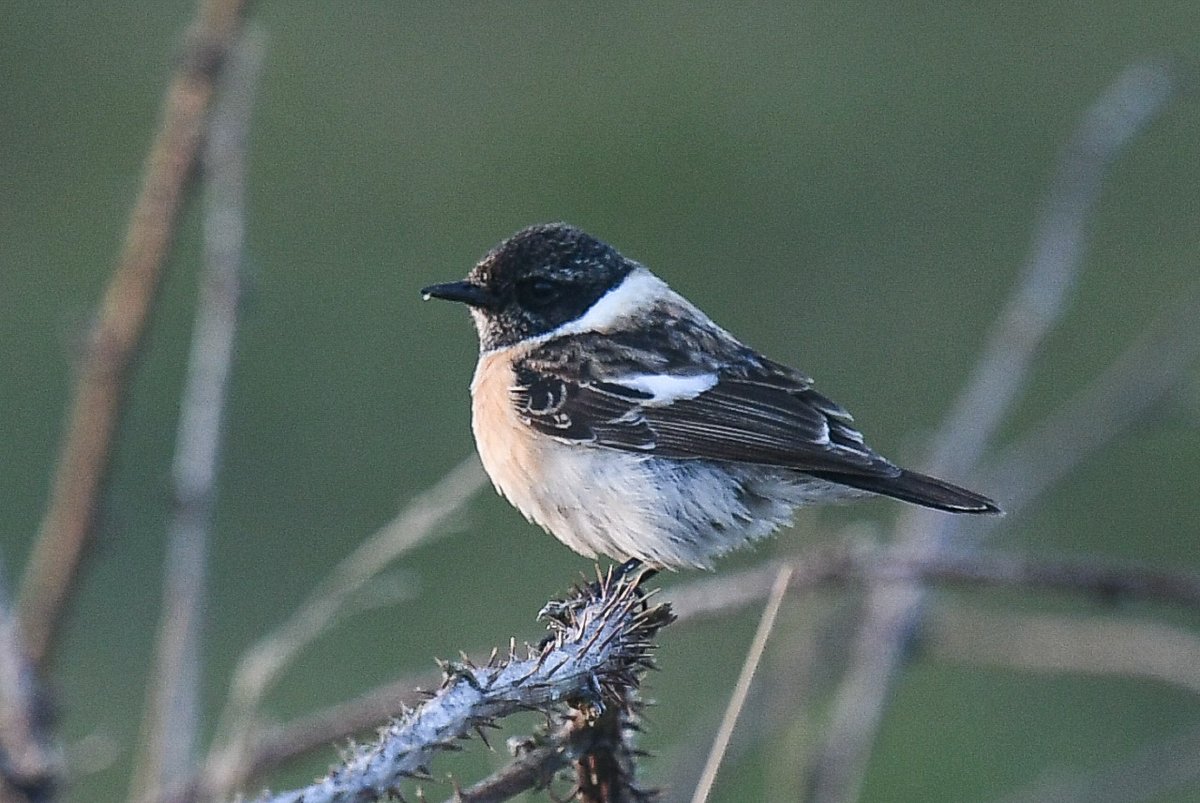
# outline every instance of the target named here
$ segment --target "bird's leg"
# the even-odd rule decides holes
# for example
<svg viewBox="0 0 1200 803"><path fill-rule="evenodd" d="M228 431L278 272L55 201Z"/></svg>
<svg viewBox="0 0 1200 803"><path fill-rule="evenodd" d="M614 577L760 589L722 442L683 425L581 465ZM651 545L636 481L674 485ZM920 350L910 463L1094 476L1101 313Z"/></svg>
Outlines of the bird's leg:
<svg viewBox="0 0 1200 803"><path fill-rule="evenodd" d="M615 568L610 568L609 575L602 584L598 582L594 588L599 596L601 592L601 586L605 585L610 590L617 586L626 584L632 586L633 593L639 598L644 598L646 593L643 589L643 584L659 574L659 568L647 564L638 558L631 558Z"/></svg>
<svg viewBox="0 0 1200 803"><path fill-rule="evenodd" d="M640 559L632 558L623 563L615 569L612 576L614 581L619 582L634 574L640 568L646 566ZM655 576L659 570L652 567L645 567L636 581L638 584Z"/></svg>

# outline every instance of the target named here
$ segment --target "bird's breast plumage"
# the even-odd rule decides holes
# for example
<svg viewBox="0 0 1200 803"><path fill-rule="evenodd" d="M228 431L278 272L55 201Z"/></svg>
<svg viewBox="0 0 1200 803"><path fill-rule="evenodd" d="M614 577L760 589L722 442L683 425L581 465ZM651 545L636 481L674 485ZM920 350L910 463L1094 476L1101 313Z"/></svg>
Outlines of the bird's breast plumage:
<svg viewBox="0 0 1200 803"><path fill-rule="evenodd" d="M541 440L530 437L532 433L518 415L511 401L511 393L514 382L512 361L507 349L481 354L471 386L472 404L472 427L481 462L498 491L529 516L528 506L519 503L519 497L528 496L531 483L541 482L543 471L545 445Z"/></svg>
<svg viewBox="0 0 1200 803"><path fill-rule="evenodd" d="M644 532L643 512L653 507L654 488L639 479L639 458L619 453L602 453L594 449L563 443L535 431L520 417L511 397L516 384L511 349L482 354L472 384L472 424L480 459L498 492L529 518L579 553L594 557L599 552L619 555L626 551L608 540L614 534Z"/></svg>

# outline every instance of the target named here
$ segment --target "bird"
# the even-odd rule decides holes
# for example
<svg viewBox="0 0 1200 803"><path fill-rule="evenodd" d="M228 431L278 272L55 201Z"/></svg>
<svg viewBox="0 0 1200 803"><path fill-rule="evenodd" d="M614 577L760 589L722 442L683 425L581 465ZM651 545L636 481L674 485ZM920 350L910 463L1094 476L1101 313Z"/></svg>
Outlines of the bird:
<svg viewBox="0 0 1200 803"><path fill-rule="evenodd" d="M498 244L477 263L464 280L424 287L421 296L466 304L473 319L481 349L471 385L473 433L481 462L497 491L530 520L585 557L606 556L651 569L712 568L715 559L788 526L797 507L878 494L950 513L999 514L1000 507L986 496L894 464L867 445L846 409L814 389L812 378L745 345L643 265L573 225L559 222L528 226Z"/></svg>

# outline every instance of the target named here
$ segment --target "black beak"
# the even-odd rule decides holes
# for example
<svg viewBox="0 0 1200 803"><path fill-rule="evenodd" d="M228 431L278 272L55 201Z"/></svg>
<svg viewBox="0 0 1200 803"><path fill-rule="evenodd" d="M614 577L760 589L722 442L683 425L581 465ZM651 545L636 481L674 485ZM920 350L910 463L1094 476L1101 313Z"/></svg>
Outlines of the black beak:
<svg viewBox="0 0 1200 803"><path fill-rule="evenodd" d="M493 306L495 300L485 288L467 281L460 281L433 285L421 289L421 294L425 300L435 298L464 303L472 307L489 308Z"/></svg>

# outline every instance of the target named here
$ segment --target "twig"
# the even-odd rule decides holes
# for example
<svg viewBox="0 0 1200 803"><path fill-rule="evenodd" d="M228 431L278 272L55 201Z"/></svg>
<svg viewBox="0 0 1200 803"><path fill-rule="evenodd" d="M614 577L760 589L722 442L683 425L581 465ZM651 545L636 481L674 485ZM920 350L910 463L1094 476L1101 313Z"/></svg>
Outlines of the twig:
<svg viewBox="0 0 1200 803"><path fill-rule="evenodd" d="M520 793L545 786L557 771L569 764L569 756L565 746L570 738L565 736L554 739L551 743L522 752L515 760L497 772L466 789L460 790L444 803L494 803L511 799Z"/></svg>
<svg viewBox="0 0 1200 803"><path fill-rule="evenodd" d="M444 803L499 803L526 791L546 787L558 771L568 766L575 756L577 779L575 797L583 803L593 803L598 800L608 803L634 803L654 798L654 793L641 791L633 783L633 749L630 740L635 728L636 711L640 704L631 699L621 705L613 706L600 721L591 722L582 709L572 709L563 722L550 736L527 745L521 744L512 763L466 789L460 789ZM582 778L578 775L598 765L604 763L610 770L605 779L609 786L601 786L601 775Z"/></svg>
<svg viewBox="0 0 1200 803"><path fill-rule="evenodd" d="M1107 170L1135 135L1165 108L1177 88L1168 70L1161 65L1139 64L1127 68L1107 91L1091 106L1063 153L1038 221L1032 254L1015 293L997 323L978 365L935 440L935 449L928 466L932 473L953 477L967 477L977 465L990 438L1029 379L1033 357L1060 316L1082 263L1089 219ZM919 619L925 593L918 585L878 587L868 593L847 672L835 696L830 729L809 777L810 800L816 803L841 803L857 799L868 757L897 671ZM953 517L915 510L904 515L897 529L897 542L932 555L945 546L956 524Z"/></svg>
<svg viewBox="0 0 1200 803"><path fill-rule="evenodd" d="M943 660L1009 667L1024 670L1138 677L1173 685L1200 695L1200 638L1181 628L1161 623L1108 617L998 612L960 605L951 610L942 610L922 628L922 649L930 655Z"/></svg>
<svg viewBox="0 0 1200 803"><path fill-rule="evenodd" d="M403 779L428 777L430 762L437 752L457 748L457 740L467 737L472 729L490 726L497 719L522 710L555 711L564 700L581 700L598 713L607 705L621 704L626 689L636 688L639 674L648 666L652 640L658 630L673 619L668 607L661 605L648 607L635 582L604 582L582 589L566 602L550 605L543 611L553 635L550 641L524 659L514 658L484 666L445 664L445 684L427 703L406 714L384 730L378 743L357 751L327 776L308 788L261 798L262 803L340 803L377 800L396 792Z"/></svg>
<svg viewBox="0 0 1200 803"><path fill-rule="evenodd" d="M792 572L791 566L784 565L778 572L750 648L746 656L732 695L712 745L704 768L692 798L692 803L705 803L709 797L741 711L744 706L753 679L773 627L782 601L787 591Z"/></svg>
<svg viewBox="0 0 1200 803"><path fill-rule="evenodd" d="M44 671L78 573L91 540L117 425L124 406L126 384L153 302L195 163L216 79L229 49L239 32L245 0L200 0L183 55L166 94L162 121L147 159L142 187L132 214L122 251L106 291L78 371L77 384L49 501L22 584L20 613L27 653L37 671Z"/></svg>
<svg viewBox="0 0 1200 803"><path fill-rule="evenodd" d="M0 801L22 800L34 803L53 800L60 785L63 771L62 758L50 730L46 708L39 700L41 693L36 675L24 654L20 639L18 622L9 598L3 565L0 561Z"/></svg>
<svg viewBox="0 0 1200 803"><path fill-rule="evenodd" d="M485 484L486 479L476 459L472 457L462 462L336 566L329 576L280 627L251 647L240 659L231 682L229 695L218 725L218 736L203 770L208 782L203 787L220 791L237 787L244 781L260 701L273 682L299 651L324 632L354 594L397 557L436 536L450 517Z"/></svg>
<svg viewBox="0 0 1200 803"><path fill-rule="evenodd" d="M548 786L556 773L574 761L576 768L576 786L570 799L577 799L582 803L637 803L653 798L653 793L643 792L634 785L632 735L637 728L636 721L640 704L627 688L627 699L611 706L597 719L588 708L571 707L559 725L547 736L516 744L514 748L515 759L510 764L466 789L460 789L445 803L496 803L510 799L523 792Z"/></svg>
<svg viewBox="0 0 1200 803"><path fill-rule="evenodd" d="M207 551L214 505L225 408L242 285L246 140L255 88L264 53L264 38L252 28L239 40L223 77L206 144L204 174L206 189L204 230L205 256L179 424L173 473L175 505L167 536L163 613L160 621L157 663L149 691L142 740L132 790L134 800L157 800L172 783L179 783L194 761L199 728L201 661L200 639L206 596Z"/></svg>

